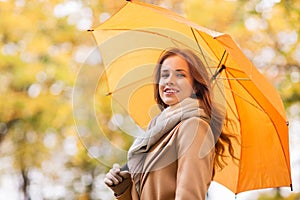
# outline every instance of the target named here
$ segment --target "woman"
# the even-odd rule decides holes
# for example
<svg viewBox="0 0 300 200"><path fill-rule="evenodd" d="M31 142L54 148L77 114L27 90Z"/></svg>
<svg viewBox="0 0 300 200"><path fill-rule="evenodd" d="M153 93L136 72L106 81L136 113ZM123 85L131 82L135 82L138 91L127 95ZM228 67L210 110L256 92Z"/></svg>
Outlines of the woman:
<svg viewBox="0 0 300 200"><path fill-rule="evenodd" d="M162 111L157 117L153 119L149 125L144 138L137 138L129 150L128 155L128 163L129 171L121 169L116 163L106 176L104 180L105 184L113 190L117 199L131 199L135 200L139 199L143 200L148 199L154 200L183 199L191 199L200 200L205 199L207 191L214 174L214 167L223 167L222 156L225 150L225 145L228 145L229 152L234 157L232 146L230 140L230 136L221 132L223 124L223 115L212 103L210 91L210 80L206 71L205 67L199 58L190 50L173 48L166 51L162 54L158 62L155 72L155 99L160 106Z"/></svg>

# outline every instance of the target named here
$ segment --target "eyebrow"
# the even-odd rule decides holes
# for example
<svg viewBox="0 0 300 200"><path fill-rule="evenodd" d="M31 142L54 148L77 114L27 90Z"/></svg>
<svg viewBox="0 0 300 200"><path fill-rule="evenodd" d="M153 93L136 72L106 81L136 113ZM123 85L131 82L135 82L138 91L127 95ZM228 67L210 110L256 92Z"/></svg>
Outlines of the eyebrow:
<svg viewBox="0 0 300 200"><path fill-rule="evenodd" d="M188 71L184 69L176 69L175 72L185 72L188 73ZM161 70L162 72L168 72L168 71L171 71L170 69L164 69L164 70ZM173 70L172 71L173 71Z"/></svg>

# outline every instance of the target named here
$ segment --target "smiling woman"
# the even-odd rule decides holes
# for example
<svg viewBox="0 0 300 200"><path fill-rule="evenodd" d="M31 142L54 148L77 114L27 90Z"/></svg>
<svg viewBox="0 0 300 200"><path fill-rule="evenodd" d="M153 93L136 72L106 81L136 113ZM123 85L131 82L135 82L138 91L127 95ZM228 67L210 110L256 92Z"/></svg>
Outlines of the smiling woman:
<svg viewBox="0 0 300 200"><path fill-rule="evenodd" d="M193 92L194 94L193 87L193 80L189 68L188 64L182 57L175 55L167 58L163 61L160 72L159 93L162 100L168 105L174 105L186 98L191 96Z"/></svg>
<svg viewBox="0 0 300 200"><path fill-rule="evenodd" d="M172 48L163 52L159 59L154 73L155 77L154 95L157 103L162 111L158 116L151 121L144 136L135 140L128 153L128 169L122 168L116 163L106 176L104 180L105 184L112 189L118 199L156 199L160 200L165 199L197 199L201 200L206 198L207 191L214 175L214 168L223 166L221 159L226 144L227 145L233 158L233 152L229 136L221 132L223 121L223 115L217 111L211 99L210 81L204 65L198 57L190 50L184 49Z"/></svg>

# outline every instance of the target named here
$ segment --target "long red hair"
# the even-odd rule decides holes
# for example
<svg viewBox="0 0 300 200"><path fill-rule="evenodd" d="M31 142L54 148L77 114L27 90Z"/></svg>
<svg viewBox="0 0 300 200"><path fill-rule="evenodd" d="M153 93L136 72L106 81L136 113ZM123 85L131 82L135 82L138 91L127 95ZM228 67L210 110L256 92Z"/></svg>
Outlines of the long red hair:
<svg viewBox="0 0 300 200"><path fill-rule="evenodd" d="M159 83L161 74L161 67L164 60L171 56L177 55L181 57L187 61L189 67L190 73L193 79L193 88L196 92L190 97L198 99L201 103L201 105L205 112L210 118L210 126L214 136L215 142L215 160L214 158L215 167L217 166L221 168L226 164L223 157L225 157L224 153L227 146L229 152L232 157L235 158L234 154L234 150L232 145L231 138L233 138L233 135L223 132L222 130L224 123L226 117L212 100L211 93L211 81L206 69L203 63L197 55L193 51L186 49L173 48L167 50L163 52L158 61L156 67L154 76L155 80L154 93L154 98L162 110L169 106L165 104L161 98L159 92Z"/></svg>

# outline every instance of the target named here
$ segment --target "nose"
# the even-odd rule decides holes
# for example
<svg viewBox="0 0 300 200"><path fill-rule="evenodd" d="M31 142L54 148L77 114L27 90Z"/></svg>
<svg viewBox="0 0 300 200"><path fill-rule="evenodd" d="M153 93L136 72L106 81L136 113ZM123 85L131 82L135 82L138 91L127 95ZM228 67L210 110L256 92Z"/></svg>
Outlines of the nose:
<svg viewBox="0 0 300 200"><path fill-rule="evenodd" d="M175 77L173 73L170 73L170 74L166 80L165 81L166 85L174 85L175 81Z"/></svg>

